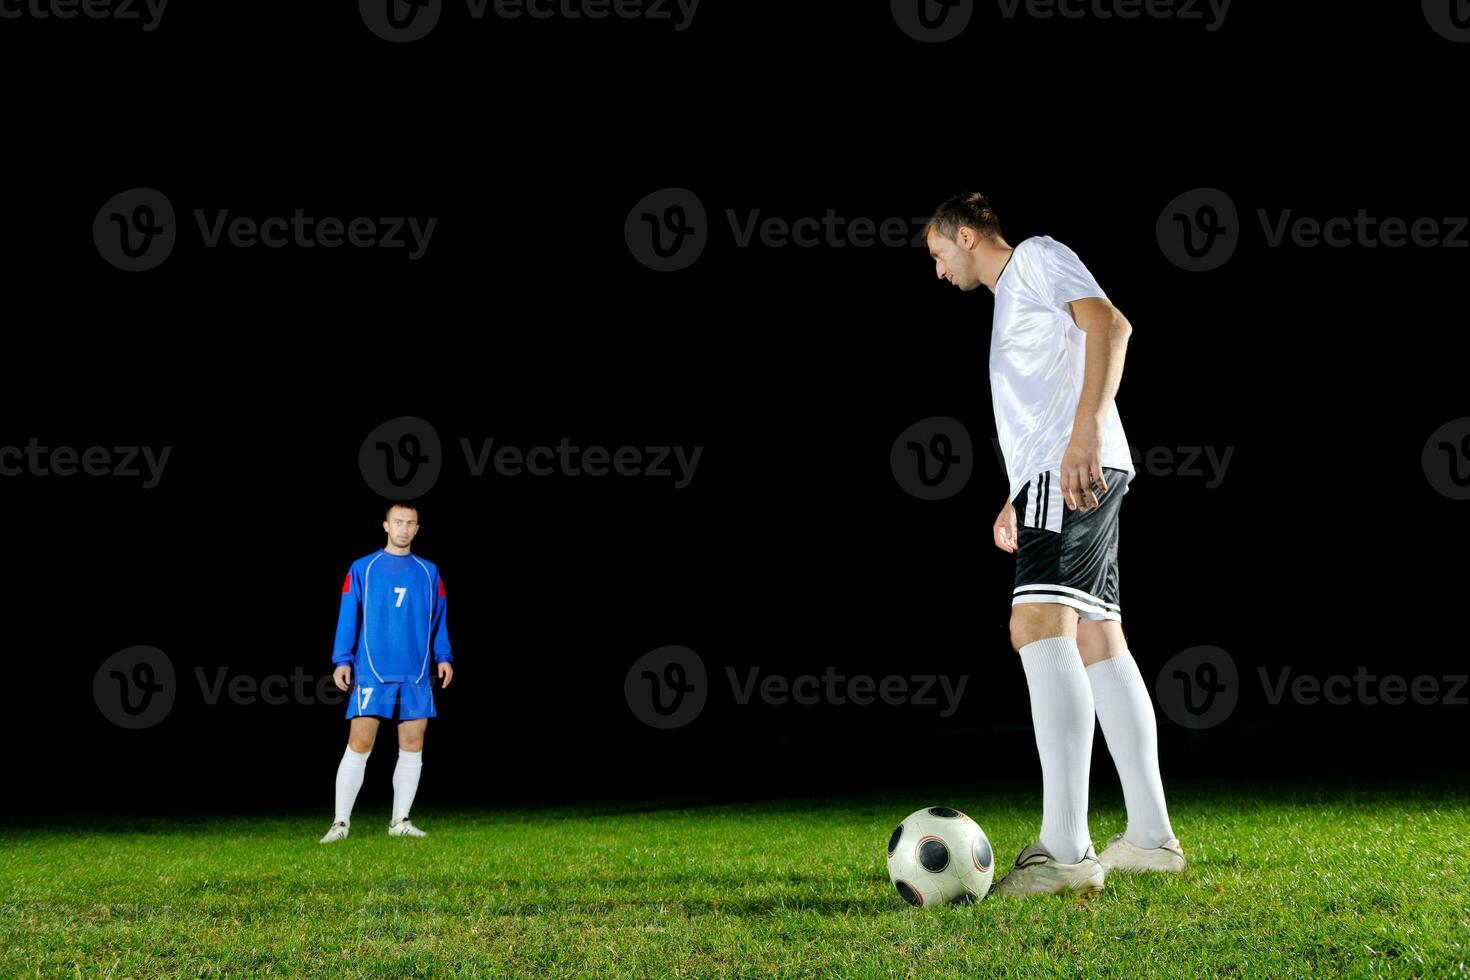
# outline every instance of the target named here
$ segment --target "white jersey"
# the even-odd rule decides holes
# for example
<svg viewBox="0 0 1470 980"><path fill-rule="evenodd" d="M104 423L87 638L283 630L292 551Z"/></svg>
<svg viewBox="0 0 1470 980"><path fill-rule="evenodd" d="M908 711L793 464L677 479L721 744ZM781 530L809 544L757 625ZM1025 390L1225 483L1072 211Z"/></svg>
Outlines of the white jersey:
<svg viewBox="0 0 1470 980"><path fill-rule="evenodd" d="M1065 304L1084 297L1108 297L1072 249L1048 236L1032 236L1015 246L996 283L989 366L995 421L1010 484L1010 499L1014 499L1025 483L1044 472L1058 470L1070 438L1084 380L1086 334L1073 320ZM1101 465L1136 472L1115 402L1110 399L1102 432ZM1133 481L1124 484L1125 494Z"/></svg>

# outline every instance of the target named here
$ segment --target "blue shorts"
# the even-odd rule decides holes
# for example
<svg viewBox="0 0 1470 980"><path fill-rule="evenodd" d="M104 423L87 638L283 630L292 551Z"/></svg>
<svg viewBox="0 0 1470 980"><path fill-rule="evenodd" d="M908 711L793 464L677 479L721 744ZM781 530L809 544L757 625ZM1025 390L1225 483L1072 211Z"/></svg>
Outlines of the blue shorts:
<svg viewBox="0 0 1470 980"><path fill-rule="evenodd" d="M381 682L370 679L366 684L355 684L350 691L346 717L375 716L392 720L396 716L399 721L437 717L431 685L427 680L419 683L405 682Z"/></svg>

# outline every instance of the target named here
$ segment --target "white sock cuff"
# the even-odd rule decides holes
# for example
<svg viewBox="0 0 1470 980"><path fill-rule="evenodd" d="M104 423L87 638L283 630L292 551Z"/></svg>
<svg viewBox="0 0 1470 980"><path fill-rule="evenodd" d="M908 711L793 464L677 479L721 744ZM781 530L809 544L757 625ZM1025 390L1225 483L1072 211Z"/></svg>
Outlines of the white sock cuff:
<svg viewBox="0 0 1470 980"><path fill-rule="evenodd" d="M1024 662L1034 668L1048 670L1072 671L1074 663L1080 666L1080 653L1075 640L1065 636L1058 636L1037 640L1022 646L1018 651Z"/></svg>
<svg viewBox="0 0 1470 980"><path fill-rule="evenodd" d="M412 766L421 765L422 750L414 751L410 751L400 748L399 753L399 763Z"/></svg>
<svg viewBox="0 0 1470 980"><path fill-rule="evenodd" d="M1133 676L1141 677L1141 672L1134 657L1129 650L1124 650L1114 656L1086 666L1090 680L1095 684L1109 680L1124 681Z"/></svg>
<svg viewBox="0 0 1470 980"><path fill-rule="evenodd" d="M365 765L368 758L371 753L371 748L364 752L358 753L349 746L345 750L343 761L353 765Z"/></svg>

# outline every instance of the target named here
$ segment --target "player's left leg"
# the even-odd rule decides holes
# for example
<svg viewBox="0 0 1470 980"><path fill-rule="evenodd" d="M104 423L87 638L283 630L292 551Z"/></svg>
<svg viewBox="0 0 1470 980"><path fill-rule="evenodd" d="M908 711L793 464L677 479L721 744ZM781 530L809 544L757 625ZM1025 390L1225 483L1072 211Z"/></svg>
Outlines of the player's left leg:
<svg viewBox="0 0 1470 980"><path fill-rule="evenodd" d="M394 800L389 833L394 836L426 836L426 832L414 826L408 819L409 814L417 788L422 767L422 751L428 716L398 721L399 754L393 777Z"/></svg>
<svg viewBox="0 0 1470 980"><path fill-rule="evenodd" d="M1079 617L1076 632L1076 640L1084 667L1089 667L1101 661L1110 659L1128 650L1128 643L1119 621L1103 619L1099 620Z"/></svg>
<svg viewBox="0 0 1470 980"><path fill-rule="evenodd" d="M1122 785L1127 812L1127 829L1111 837L1098 859L1110 871L1156 870L1179 871L1185 867L1183 851L1169 821L1158 761L1157 723L1148 687L1131 652L1119 621L1083 619L1078 620L1078 645L1092 691L1096 714Z"/></svg>

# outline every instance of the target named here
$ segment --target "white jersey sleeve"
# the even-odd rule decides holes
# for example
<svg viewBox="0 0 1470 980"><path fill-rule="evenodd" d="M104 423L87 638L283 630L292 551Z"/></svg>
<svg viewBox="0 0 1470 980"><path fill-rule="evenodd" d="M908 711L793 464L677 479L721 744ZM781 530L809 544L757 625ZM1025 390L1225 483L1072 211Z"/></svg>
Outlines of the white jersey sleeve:
<svg viewBox="0 0 1470 980"><path fill-rule="evenodd" d="M1066 245L1049 238L1037 240L1044 247L1037 249L1039 260L1038 271L1043 280L1040 286L1040 293L1065 316L1069 316L1066 303L1082 298L1095 297L1108 298L1092 274L1072 249Z"/></svg>

